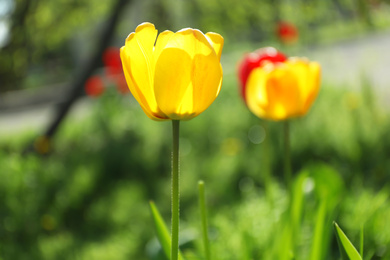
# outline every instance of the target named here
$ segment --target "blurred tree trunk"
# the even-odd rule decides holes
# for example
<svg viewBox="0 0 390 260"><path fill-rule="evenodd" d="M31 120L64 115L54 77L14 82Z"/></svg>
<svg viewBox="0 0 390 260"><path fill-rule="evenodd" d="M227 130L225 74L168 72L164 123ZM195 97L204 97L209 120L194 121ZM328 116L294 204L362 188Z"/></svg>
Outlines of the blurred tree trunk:
<svg viewBox="0 0 390 260"><path fill-rule="evenodd" d="M155 15L155 19L159 22L159 29L161 30L165 30L167 29L175 31L179 29L175 27L177 26L176 15L176 13L170 10L173 8L169 5L170 1L152 1L152 3L149 8L150 8L150 12L154 14Z"/></svg>
<svg viewBox="0 0 390 260"><path fill-rule="evenodd" d="M113 35L120 16L122 12L125 8L127 4L131 3L131 0L118 0L114 5L110 16L105 24L106 28L102 31L101 35L97 41L97 45L95 51L86 62L80 71L75 76L73 81L71 85L71 89L68 96L66 100L58 109L57 114L45 132L44 136L49 139L54 136L61 123L64 119L69 111L71 107L79 96L83 93L84 89L83 87L86 81L97 67L101 61L102 55L104 51L109 45Z"/></svg>
<svg viewBox="0 0 390 260"><path fill-rule="evenodd" d="M269 0L269 4L272 6L273 16L273 30L271 33L271 37L279 33L276 32L279 30L279 25L283 20L281 16L281 11L280 0Z"/></svg>
<svg viewBox="0 0 390 260"><path fill-rule="evenodd" d="M342 17L346 19L352 18L352 12L346 8L345 7L340 1L341 0L332 0L333 4Z"/></svg>
<svg viewBox="0 0 390 260"><path fill-rule="evenodd" d="M269 4L274 8L272 8L273 12L273 19L275 24L276 24L282 20L281 17L281 11L280 0L269 0Z"/></svg>
<svg viewBox="0 0 390 260"><path fill-rule="evenodd" d="M374 25L370 11L370 7L367 0L356 0L357 4L357 8L360 16L361 17L368 28L373 29L374 27Z"/></svg>
<svg viewBox="0 0 390 260"><path fill-rule="evenodd" d="M314 13L316 9L318 4L316 0L301 0L301 10L303 11L303 15L305 23L305 33L306 37L303 38L306 44L310 45L314 45L318 43L318 31L317 29L319 25L319 17L317 17Z"/></svg>

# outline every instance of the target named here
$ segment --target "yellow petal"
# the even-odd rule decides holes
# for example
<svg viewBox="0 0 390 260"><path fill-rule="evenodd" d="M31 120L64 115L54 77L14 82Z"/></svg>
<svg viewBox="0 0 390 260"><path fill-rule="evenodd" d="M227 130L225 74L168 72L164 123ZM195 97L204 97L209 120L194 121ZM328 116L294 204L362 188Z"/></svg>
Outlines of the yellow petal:
<svg viewBox="0 0 390 260"><path fill-rule="evenodd" d="M216 56L211 54L206 56L199 54L193 59L192 68L193 73L192 74L193 100L193 108L196 115L198 115L210 106L218 95L220 91L222 83L222 67L219 60Z"/></svg>
<svg viewBox="0 0 390 260"><path fill-rule="evenodd" d="M155 90L157 103L160 109L171 119L184 120L190 119L204 111L214 100L219 92L221 83L222 71L219 61L214 50L204 34L198 30L188 29L184 29L170 36L170 37L165 47L161 52L156 61L155 80Z"/></svg>
<svg viewBox="0 0 390 260"><path fill-rule="evenodd" d="M284 64L275 65L271 64L267 64L267 66L254 69L251 73L248 79L246 93L246 101L249 109L257 116L263 118L275 120L282 120L298 115L303 102L300 93L299 85L294 73Z"/></svg>
<svg viewBox="0 0 390 260"><path fill-rule="evenodd" d="M267 113L269 114L269 117L275 120L283 120L287 118L297 116L302 106L302 100L298 81L296 77L287 66L277 66L276 70L271 71L267 79L266 85L266 89L268 101Z"/></svg>
<svg viewBox="0 0 390 260"><path fill-rule="evenodd" d="M166 48L175 48L182 49L190 55L192 60L196 54L202 54L207 56L211 53L216 54L210 42L202 32L196 29L186 28L188 29L183 29L174 34L170 39L165 47Z"/></svg>
<svg viewBox="0 0 390 260"><path fill-rule="evenodd" d="M310 87L309 80L309 66L307 60L305 60L298 58L289 58L289 60L285 62L286 66L288 66L290 71L295 74L299 85L303 101L304 99L305 101L311 91Z"/></svg>
<svg viewBox="0 0 390 260"><path fill-rule="evenodd" d="M174 34L174 33L168 30L166 30L158 35L158 37L156 41L154 52L154 64L156 64L158 58L163 50L167 44L169 40Z"/></svg>
<svg viewBox="0 0 390 260"><path fill-rule="evenodd" d="M192 61L189 55L183 50L175 48L169 48L163 50L156 63L155 78L155 89L156 99L159 107L170 119L180 120L193 114L192 93L190 70Z"/></svg>
<svg viewBox="0 0 390 260"><path fill-rule="evenodd" d="M303 102L300 114L302 115L306 114L308 110L314 101L317 95L319 90L320 72L320 68L319 64L314 62L310 62L304 59L294 58L290 58L286 63L290 68L290 69L295 75L298 81Z"/></svg>
<svg viewBox="0 0 390 260"><path fill-rule="evenodd" d="M268 102L266 90L266 84L268 73L264 69L260 68L253 69L249 76L246 85L246 102L249 110L257 116L261 118L267 118L265 109L268 105Z"/></svg>
<svg viewBox="0 0 390 260"><path fill-rule="evenodd" d="M122 47L120 50L120 54L122 62L123 69L126 81L129 88L129 89L134 97L138 102L145 113L149 118L156 120L162 120L165 118L161 118L161 116L153 112L150 108L147 101L141 91L136 86L134 80L132 76L129 72L130 72L129 66L130 62L129 63L130 57L126 57L126 53L124 49L126 47Z"/></svg>
<svg viewBox="0 0 390 260"><path fill-rule="evenodd" d="M191 72L191 79L193 91L193 110L196 116L203 112L203 111L209 107L218 95L220 91L222 83L222 67L220 63L220 59L217 54L218 53L222 52L223 43L223 39L220 35L213 33L208 33L212 38L212 42L215 42L215 48L218 48L218 52L216 52L209 38L200 31L198 30L187 29L177 33L184 36L190 44L188 46L192 47L194 43L194 49L190 48L186 48L186 50L193 58Z"/></svg>
<svg viewBox="0 0 390 260"><path fill-rule="evenodd" d="M223 47L224 43L224 38L220 35L216 33L211 32L207 32L209 33L206 33L206 37L210 40L212 47L213 47L216 54L219 60L220 60Z"/></svg>
<svg viewBox="0 0 390 260"><path fill-rule="evenodd" d="M155 118L165 119L166 117L158 108L153 88L154 84L154 59L153 55L154 45L157 35L157 31L152 23L143 23L137 27L135 33L130 34L126 40L125 46L121 50L121 55L122 63L124 63L124 69L127 74L126 78L131 78L129 87L134 96L144 109L149 112L148 115L152 115Z"/></svg>

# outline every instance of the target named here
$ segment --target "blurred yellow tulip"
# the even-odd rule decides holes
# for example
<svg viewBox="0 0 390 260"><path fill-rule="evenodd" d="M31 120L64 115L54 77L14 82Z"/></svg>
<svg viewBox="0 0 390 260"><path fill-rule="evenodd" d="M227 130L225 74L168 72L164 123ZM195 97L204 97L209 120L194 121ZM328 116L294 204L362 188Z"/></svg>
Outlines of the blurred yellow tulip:
<svg viewBox="0 0 390 260"><path fill-rule="evenodd" d="M129 89L144 111L153 120L188 120L194 118L208 108L219 94L222 82L222 67L220 63L220 59L224 41L223 37L215 33L203 33L196 29L187 28L174 33L170 31L164 31L158 35L154 25L150 23L141 23L127 38L125 44L120 51L123 69Z"/></svg>
<svg viewBox="0 0 390 260"><path fill-rule="evenodd" d="M320 87L320 64L299 58L290 58L283 62L274 63L270 62L260 67L253 69L249 76L246 88L246 101L249 109L260 118L269 119L277 121L305 115L308 111L316 98Z"/></svg>

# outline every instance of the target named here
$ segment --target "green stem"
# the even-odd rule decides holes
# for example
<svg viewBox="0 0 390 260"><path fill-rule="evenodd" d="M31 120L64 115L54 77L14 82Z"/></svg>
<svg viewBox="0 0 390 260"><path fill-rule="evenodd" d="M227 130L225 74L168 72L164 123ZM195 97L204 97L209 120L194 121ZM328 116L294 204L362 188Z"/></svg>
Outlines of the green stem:
<svg viewBox="0 0 390 260"><path fill-rule="evenodd" d="M171 213L172 217L171 224L171 260L178 260L179 244L179 202L180 204L179 197L179 132L180 120L172 120L173 138L172 166L172 173L171 184L172 188L171 199Z"/></svg>
<svg viewBox="0 0 390 260"><path fill-rule="evenodd" d="M284 147L284 168L285 180L287 184L288 189L289 189L293 188L291 186L291 164L290 145L290 131L289 122L290 121L286 120L284 122Z"/></svg>
<svg viewBox="0 0 390 260"><path fill-rule="evenodd" d="M203 180L198 182L199 196L199 205L201 217L202 226L203 240L205 252L205 258L206 260L210 260L211 258L210 253L209 240L208 236L207 219L205 201L205 193L204 184Z"/></svg>
<svg viewBox="0 0 390 260"><path fill-rule="evenodd" d="M272 209L273 207L273 200L271 183L272 183L271 175L271 171L270 146L270 140L268 126L267 122L264 122L263 125L265 133L265 138L263 144L263 151L262 156L263 168L262 166L263 172L263 178L265 186L266 195Z"/></svg>

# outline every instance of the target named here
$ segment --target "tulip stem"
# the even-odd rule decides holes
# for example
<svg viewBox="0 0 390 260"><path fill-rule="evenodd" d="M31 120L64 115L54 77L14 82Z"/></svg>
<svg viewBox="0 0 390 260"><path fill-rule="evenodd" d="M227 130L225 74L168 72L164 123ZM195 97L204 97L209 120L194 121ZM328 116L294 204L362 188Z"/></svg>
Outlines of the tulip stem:
<svg viewBox="0 0 390 260"><path fill-rule="evenodd" d="M268 126L267 122L264 122L263 125L265 133L265 138L263 144L263 152L262 156L263 164L264 178L266 195L273 209L273 200L272 189L271 185L272 181L270 171L271 173L270 162L270 141Z"/></svg>
<svg viewBox="0 0 390 260"><path fill-rule="evenodd" d="M180 204L179 195L179 132L180 120L172 120L173 140L172 163L172 169L171 184L172 188L171 195L171 213L172 217L171 222L171 260L178 260L179 244L179 202Z"/></svg>
<svg viewBox="0 0 390 260"><path fill-rule="evenodd" d="M285 179L287 186L288 189L291 189L291 180L292 176L291 169L291 164L290 145L290 127L289 122L290 121L286 120L284 122L284 147L284 169Z"/></svg>

